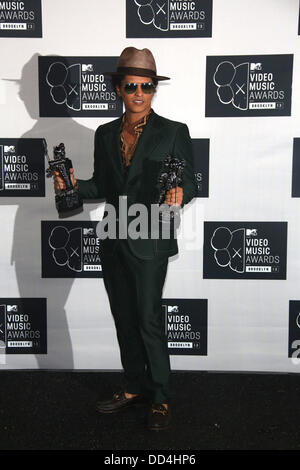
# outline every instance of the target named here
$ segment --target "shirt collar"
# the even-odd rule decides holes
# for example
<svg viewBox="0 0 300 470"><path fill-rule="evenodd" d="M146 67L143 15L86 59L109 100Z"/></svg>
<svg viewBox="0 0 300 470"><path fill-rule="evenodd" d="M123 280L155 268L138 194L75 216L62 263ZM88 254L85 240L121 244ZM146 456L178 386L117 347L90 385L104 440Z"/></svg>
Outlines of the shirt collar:
<svg viewBox="0 0 300 470"><path fill-rule="evenodd" d="M153 112L152 107L149 112L139 120L131 125L132 129L136 132L137 131L146 124L150 115ZM122 119L121 130L122 130L126 117L126 113L124 113L122 117Z"/></svg>

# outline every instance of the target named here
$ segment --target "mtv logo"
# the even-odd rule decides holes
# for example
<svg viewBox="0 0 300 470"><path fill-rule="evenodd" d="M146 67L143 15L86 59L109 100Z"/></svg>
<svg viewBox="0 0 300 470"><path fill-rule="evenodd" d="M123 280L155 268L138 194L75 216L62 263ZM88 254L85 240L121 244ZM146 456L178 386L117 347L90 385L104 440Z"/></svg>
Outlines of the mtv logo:
<svg viewBox="0 0 300 470"><path fill-rule="evenodd" d="M250 66L250 70L253 71L258 70L258 71L262 70L262 64L260 63L251 63Z"/></svg>
<svg viewBox="0 0 300 470"><path fill-rule="evenodd" d="M94 229L92 228L84 228L83 230L83 234L86 235L94 235Z"/></svg>
<svg viewBox="0 0 300 470"><path fill-rule="evenodd" d="M93 64L82 64L82 72L93 72Z"/></svg>
<svg viewBox="0 0 300 470"><path fill-rule="evenodd" d="M7 312L17 312L18 310L17 305L7 305Z"/></svg>
<svg viewBox="0 0 300 470"><path fill-rule="evenodd" d="M16 146L10 145L12 146L8 146L4 145L4 153L14 153L16 152L15 147Z"/></svg>
<svg viewBox="0 0 300 470"><path fill-rule="evenodd" d="M246 229L246 236L257 236L257 229Z"/></svg>
<svg viewBox="0 0 300 470"><path fill-rule="evenodd" d="M178 313L178 306L168 306L168 313Z"/></svg>

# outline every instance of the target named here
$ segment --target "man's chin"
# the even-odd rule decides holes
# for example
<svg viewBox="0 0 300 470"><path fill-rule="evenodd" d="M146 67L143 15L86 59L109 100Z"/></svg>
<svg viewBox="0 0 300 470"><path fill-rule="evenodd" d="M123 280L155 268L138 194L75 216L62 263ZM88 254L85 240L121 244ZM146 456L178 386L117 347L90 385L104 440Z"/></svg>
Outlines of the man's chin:
<svg viewBox="0 0 300 470"><path fill-rule="evenodd" d="M146 112L150 111L150 107L143 105L134 105L127 108L125 109L128 111L135 114L140 113L148 113Z"/></svg>

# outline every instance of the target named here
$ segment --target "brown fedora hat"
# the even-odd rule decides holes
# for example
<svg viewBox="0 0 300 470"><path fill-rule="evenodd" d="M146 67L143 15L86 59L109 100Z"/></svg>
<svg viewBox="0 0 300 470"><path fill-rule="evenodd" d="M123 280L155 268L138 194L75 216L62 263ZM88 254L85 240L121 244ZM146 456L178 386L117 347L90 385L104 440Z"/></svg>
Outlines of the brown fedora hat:
<svg viewBox="0 0 300 470"><path fill-rule="evenodd" d="M143 76L157 79L158 80L166 80L171 79L168 77L158 76L156 72L156 64L153 55L149 49L145 48L140 50L133 47L126 47L122 52L118 60L117 65L117 70L114 72L104 72L104 75L116 76L117 75L130 75Z"/></svg>

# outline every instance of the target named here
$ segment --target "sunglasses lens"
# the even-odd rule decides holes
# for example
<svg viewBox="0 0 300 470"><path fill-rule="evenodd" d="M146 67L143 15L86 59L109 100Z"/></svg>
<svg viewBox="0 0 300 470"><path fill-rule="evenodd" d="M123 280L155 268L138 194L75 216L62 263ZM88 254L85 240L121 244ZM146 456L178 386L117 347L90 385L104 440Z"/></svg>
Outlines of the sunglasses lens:
<svg viewBox="0 0 300 470"><path fill-rule="evenodd" d="M154 91L154 87L153 83L149 83L151 82L147 83L143 83L141 86L143 92L147 94L149 94L153 92Z"/></svg>
<svg viewBox="0 0 300 470"><path fill-rule="evenodd" d="M127 94L131 94L135 92L137 88L137 85L134 83L127 83L124 85L124 89Z"/></svg>
<svg viewBox="0 0 300 470"><path fill-rule="evenodd" d="M155 87L154 87L153 83L149 82L147 83L142 83L141 86L142 91L146 94L150 94L154 92ZM133 94L137 89L138 85L135 83L126 83L124 86L124 91L128 94Z"/></svg>

